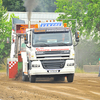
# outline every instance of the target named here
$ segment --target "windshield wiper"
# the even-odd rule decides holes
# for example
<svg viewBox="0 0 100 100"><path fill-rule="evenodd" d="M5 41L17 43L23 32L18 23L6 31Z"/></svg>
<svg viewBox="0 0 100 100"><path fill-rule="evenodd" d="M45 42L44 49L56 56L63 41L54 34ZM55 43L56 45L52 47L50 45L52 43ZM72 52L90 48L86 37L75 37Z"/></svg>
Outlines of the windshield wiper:
<svg viewBox="0 0 100 100"><path fill-rule="evenodd" d="M59 46L64 45L64 46L68 44L64 43L58 43Z"/></svg>
<svg viewBox="0 0 100 100"><path fill-rule="evenodd" d="M58 43L58 46L70 46L72 44L70 43Z"/></svg>
<svg viewBox="0 0 100 100"><path fill-rule="evenodd" d="M45 43L43 44L40 45L42 46L49 46L49 44Z"/></svg>
<svg viewBox="0 0 100 100"><path fill-rule="evenodd" d="M37 46L43 47L48 46L49 46L49 45L45 43L43 44L38 44L32 45L36 47Z"/></svg>
<svg viewBox="0 0 100 100"><path fill-rule="evenodd" d="M69 46L73 44L69 43L63 43L59 42L61 43L54 43L50 44L52 43L48 44L47 43L41 44L36 44L32 46L36 47L43 47L56 46Z"/></svg>

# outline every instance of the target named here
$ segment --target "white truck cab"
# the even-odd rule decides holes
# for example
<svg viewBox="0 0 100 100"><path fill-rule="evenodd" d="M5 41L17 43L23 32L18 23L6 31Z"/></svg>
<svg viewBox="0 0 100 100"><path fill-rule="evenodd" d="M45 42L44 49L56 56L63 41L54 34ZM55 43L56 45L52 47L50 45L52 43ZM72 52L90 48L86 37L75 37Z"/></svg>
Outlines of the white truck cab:
<svg viewBox="0 0 100 100"><path fill-rule="evenodd" d="M63 26L63 23L59 22L52 22L50 23L41 23L39 26L38 24L39 28L29 29L26 30L26 34L24 36L26 47L26 52L24 52L22 53L23 63L23 73L22 80L25 81L29 80L30 82L34 82L36 81L36 77L54 77L54 80L57 81L59 80L64 81L66 75L67 77L68 82L73 82L74 75L75 71L75 66L74 68L75 62L74 63L75 55L75 54L73 45L71 29ZM79 37L77 33L77 31L75 35L76 37L76 42L79 42Z"/></svg>

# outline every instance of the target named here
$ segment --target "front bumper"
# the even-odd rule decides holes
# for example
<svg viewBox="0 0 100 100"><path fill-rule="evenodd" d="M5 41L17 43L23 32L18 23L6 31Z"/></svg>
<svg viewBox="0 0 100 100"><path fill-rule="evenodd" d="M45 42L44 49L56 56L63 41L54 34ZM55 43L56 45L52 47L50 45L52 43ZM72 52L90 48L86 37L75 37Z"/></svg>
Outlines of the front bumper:
<svg viewBox="0 0 100 100"><path fill-rule="evenodd" d="M33 67L31 68L33 69L29 70L29 74L32 75L58 75L62 74L60 75L65 74L74 74L75 72L75 67L73 66L68 66L68 63L74 63L74 60L66 60L65 64L63 68L55 69L57 68L53 69L48 68L50 69L44 69L41 63L41 61L35 61L31 63L33 64L37 64L41 66L39 67Z"/></svg>
<svg viewBox="0 0 100 100"><path fill-rule="evenodd" d="M71 74L75 73L75 67L73 66L69 66L71 67L67 67L62 69L35 69L37 68L33 69L33 67L29 72L30 75L57 75L60 74L58 75L62 74L60 75L65 74ZM48 73L48 71L49 71L49 72ZM55 72L56 71L58 72Z"/></svg>

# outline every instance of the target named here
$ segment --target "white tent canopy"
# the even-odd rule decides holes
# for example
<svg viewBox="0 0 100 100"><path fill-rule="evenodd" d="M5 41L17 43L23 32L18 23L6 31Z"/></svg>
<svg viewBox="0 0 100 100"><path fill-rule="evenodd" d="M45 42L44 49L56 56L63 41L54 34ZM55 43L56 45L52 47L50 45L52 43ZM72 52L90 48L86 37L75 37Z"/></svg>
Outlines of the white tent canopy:
<svg viewBox="0 0 100 100"><path fill-rule="evenodd" d="M31 17L31 23L33 23L38 21L51 20L55 20L58 16L59 18L59 14L65 14L63 13L48 12L32 12ZM10 15L10 14L14 13L16 17L17 15L20 19L25 20L26 25L28 22L28 18L27 14L29 13L25 12L8 12L9 16L8 19L9 21Z"/></svg>

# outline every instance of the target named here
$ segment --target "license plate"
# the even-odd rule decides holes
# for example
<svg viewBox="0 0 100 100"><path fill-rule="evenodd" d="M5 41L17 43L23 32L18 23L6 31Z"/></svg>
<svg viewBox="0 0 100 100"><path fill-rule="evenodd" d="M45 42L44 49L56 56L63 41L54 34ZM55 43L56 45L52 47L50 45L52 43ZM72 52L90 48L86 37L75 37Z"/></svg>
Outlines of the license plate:
<svg viewBox="0 0 100 100"><path fill-rule="evenodd" d="M57 73L59 71L57 70L49 70L50 73Z"/></svg>

